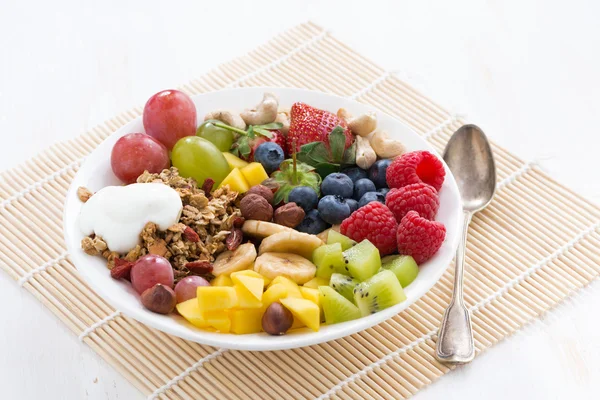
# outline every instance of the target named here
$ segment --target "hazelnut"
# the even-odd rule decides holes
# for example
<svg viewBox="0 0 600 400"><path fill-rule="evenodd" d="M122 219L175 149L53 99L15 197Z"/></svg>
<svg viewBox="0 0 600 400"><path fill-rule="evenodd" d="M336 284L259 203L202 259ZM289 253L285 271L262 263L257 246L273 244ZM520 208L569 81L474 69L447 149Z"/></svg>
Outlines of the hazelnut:
<svg viewBox="0 0 600 400"><path fill-rule="evenodd" d="M256 194L261 196L265 198L269 203L271 205L274 197L274 195L271 189L263 185L258 185L251 187L246 193L246 195L251 194Z"/></svg>
<svg viewBox="0 0 600 400"><path fill-rule="evenodd" d="M280 207L275 210L273 219L276 224L282 225L287 227L294 228L301 223L305 216L304 210L293 202L290 202Z"/></svg>
<svg viewBox="0 0 600 400"><path fill-rule="evenodd" d="M271 335L283 335L290 329L293 323L293 316L291 312L281 304L277 302L273 302L266 310L262 318L262 327L265 332Z"/></svg>
<svg viewBox="0 0 600 400"><path fill-rule="evenodd" d="M240 203L240 209L243 217L250 220L270 221L273 215L273 208L265 198L257 194L249 194L242 199Z"/></svg>
<svg viewBox="0 0 600 400"><path fill-rule="evenodd" d="M145 290L141 296L141 302L150 311L161 314L167 314L173 311L176 305L176 296L174 291L169 287L158 283L152 287Z"/></svg>

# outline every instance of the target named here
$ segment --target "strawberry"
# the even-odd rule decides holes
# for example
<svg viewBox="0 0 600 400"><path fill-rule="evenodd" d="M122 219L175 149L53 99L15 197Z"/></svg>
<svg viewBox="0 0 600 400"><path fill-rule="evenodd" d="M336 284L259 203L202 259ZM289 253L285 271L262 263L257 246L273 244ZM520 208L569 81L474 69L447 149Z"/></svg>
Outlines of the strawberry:
<svg viewBox="0 0 600 400"><path fill-rule="evenodd" d="M349 148L353 142L353 136L345 121L339 118L335 115L327 111L318 109L301 102L297 102L293 104L290 114L291 118L289 131L287 137L287 150L288 154L294 153L293 144L295 140L296 148L298 152L303 145L314 142L323 142L329 149L329 142L328 137L332 130L337 126L344 128L344 133L346 137L345 149Z"/></svg>

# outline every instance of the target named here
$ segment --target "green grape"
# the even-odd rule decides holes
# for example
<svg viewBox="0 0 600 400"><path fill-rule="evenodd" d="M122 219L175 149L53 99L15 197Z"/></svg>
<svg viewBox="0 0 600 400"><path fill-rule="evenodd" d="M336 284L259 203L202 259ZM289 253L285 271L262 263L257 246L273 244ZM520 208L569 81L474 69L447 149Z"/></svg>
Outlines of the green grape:
<svg viewBox="0 0 600 400"><path fill-rule="evenodd" d="M192 177L197 181L198 185L202 185L207 178L213 179L215 183L215 189L227 175L230 171L229 165L221 152L214 144L207 140L196 136L189 136L181 139L177 142L173 148L171 156L172 163L174 167L178 168L181 176L186 177Z"/></svg>
<svg viewBox="0 0 600 400"><path fill-rule="evenodd" d="M229 130L217 126L213 123L220 121L212 120L207 120L199 126L197 130L196 135L205 139L213 143L220 151L224 152L229 151L233 142L234 136L233 132Z"/></svg>

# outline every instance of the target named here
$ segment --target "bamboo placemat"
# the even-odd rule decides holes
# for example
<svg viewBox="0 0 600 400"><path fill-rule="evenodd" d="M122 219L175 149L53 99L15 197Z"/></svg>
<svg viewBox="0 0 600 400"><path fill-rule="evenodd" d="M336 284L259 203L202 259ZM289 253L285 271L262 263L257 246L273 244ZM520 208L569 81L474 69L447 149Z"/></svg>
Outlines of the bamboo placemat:
<svg viewBox="0 0 600 400"><path fill-rule="evenodd" d="M58 316L78 336L150 398L175 399L224 398L296 399L407 398L451 369L433 358L438 324L450 298L453 272L450 268L429 293L399 315L371 329L328 343L294 350L270 352L229 351L182 340L147 327L113 309L83 282L65 251L62 229L62 208L67 189L84 157L111 133L142 112L139 107L114 118L71 141L56 144L33 159L0 175L0 266ZM477 354L503 339L599 276L600 209L542 173L533 163L525 163L497 145L493 146L498 168L498 193L492 204L474 218L469 234L466 274L465 299L472 312ZM464 123L463 119L446 111L398 79L372 63L311 22L285 32L259 48L182 87L191 94L217 90L224 87L265 85L303 87L339 94L369 104L409 124L441 152L451 133Z"/></svg>

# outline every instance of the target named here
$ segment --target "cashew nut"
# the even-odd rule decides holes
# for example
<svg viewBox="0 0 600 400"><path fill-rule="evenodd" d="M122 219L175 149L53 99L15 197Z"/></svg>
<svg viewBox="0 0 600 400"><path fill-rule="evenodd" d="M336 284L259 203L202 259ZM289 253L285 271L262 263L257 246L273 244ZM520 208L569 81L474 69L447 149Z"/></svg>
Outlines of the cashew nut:
<svg viewBox="0 0 600 400"><path fill-rule="evenodd" d="M340 108L337 113L337 116L347 122L350 129L354 134L364 137L376 129L377 123L376 114L373 112L366 113L361 115L357 117L353 117L346 109Z"/></svg>
<svg viewBox="0 0 600 400"><path fill-rule="evenodd" d="M367 169L373 165L377 159L377 156L368 139L360 136L356 136L355 140L357 145L356 150L356 163L359 167L363 169Z"/></svg>
<svg viewBox="0 0 600 400"><path fill-rule="evenodd" d="M375 152L380 158L391 159L403 154L406 150L404 145L400 141L393 139L389 138L387 132L378 130L369 135L369 140L372 147Z"/></svg>
<svg viewBox="0 0 600 400"><path fill-rule="evenodd" d="M215 119L220 121L228 125L242 130L246 130L246 124L240 115L231 113L232 112L223 110L219 111L214 111L209 113L205 115L204 120Z"/></svg>
<svg viewBox="0 0 600 400"><path fill-rule="evenodd" d="M278 99L273 93L267 92L264 95L262 102L253 109L243 111L240 115L248 125L262 125L274 122L277 116L278 104Z"/></svg>
<svg viewBox="0 0 600 400"><path fill-rule="evenodd" d="M283 133L281 134L287 135L288 131L289 131L290 123L289 110L285 111L281 110L279 110L276 117L275 122L279 122L283 125L281 129L279 130Z"/></svg>

